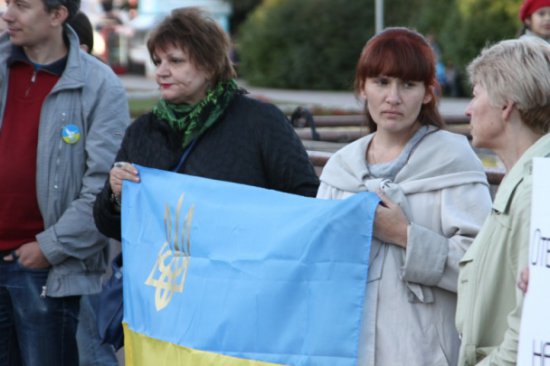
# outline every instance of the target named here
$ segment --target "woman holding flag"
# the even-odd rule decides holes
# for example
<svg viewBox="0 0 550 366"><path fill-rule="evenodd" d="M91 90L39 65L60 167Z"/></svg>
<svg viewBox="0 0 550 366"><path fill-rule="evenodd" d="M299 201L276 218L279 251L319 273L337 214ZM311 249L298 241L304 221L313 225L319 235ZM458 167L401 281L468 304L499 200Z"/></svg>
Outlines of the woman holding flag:
<svg viewBox="0 0 550 366"><path fill-rule="evenodd" d="M318 185L318 179L301 142L282 112L274 106L246 97L235 81L235 72L229 58L230 43L223 29L212 19L196 8L174 9L152 32L147 42L149 53L156 67L155 77L160 89L161 99L151 112L139 117L127 130L109 177L102 192L98 195L94 209L94 217L99 230L109 237L120 240L120 200L123 180L139 182L139 174L133 164L214 179L256 186L307 196L315 196Z"/></svg>
<svg viewBox="0 0 550 366"><path fill-rule="evenodd" d="M459 261L473 240L490 209L491 199L484 169L465 137L442 130L444 124L437 108L436 97L435 58L429 44L423 36L407 28L389 28L370 39L363 50L356 69L355 91L365 102L367 120L371 133L345 147L333 155L322 172L318 198L341 199L362 191L377 192L381 200L376 212L359 348L359 365L456 365L460 343L454 322Z"/></svg>
<svg viewBox="0 0 550 366"><path fill-rule="evenodd" d="M174 9L152 32L147 43L150 56L156 67L155 77L159 86L161 98L151 112L139 117L128 127L108 178L94 205L94 219L99 231L111 238L121 241L121 206L122 184L124 180L139 182L140 178L136 164L146 167L260 187L307 196L315 196L319 181L301 142L283 113L274 106L247 97L235 82L235 72L228 55L230 46L227 35L215 21L196 8ZM119 312L114 322L113 313L100 318L103 341L120 345L122 326ZM105 297L112 298L106 290Z"/></svg>

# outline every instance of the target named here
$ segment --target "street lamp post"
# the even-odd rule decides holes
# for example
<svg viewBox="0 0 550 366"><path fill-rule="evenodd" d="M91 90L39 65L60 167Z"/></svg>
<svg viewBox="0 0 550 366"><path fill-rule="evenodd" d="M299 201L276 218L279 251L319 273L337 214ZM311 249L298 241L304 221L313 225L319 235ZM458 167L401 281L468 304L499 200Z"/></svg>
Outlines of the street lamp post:
<svg viewBox="0 0 550 366"><path fill-rule="evenodd" d="M384 27L384 0L375 0L375 31L376 33L380 33Z"/></svg>

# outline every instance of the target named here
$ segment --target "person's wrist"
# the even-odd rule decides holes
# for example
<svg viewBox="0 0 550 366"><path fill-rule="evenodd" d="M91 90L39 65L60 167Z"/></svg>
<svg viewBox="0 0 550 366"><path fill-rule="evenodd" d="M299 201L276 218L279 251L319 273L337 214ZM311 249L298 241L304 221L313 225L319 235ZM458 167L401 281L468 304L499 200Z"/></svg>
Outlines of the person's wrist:
<svg viewBox="0 0 550 366"><path fill-rule="evenodd" d="M113 192L111 192L110 199L111 202L115 208L120 209L121 207L121 202L120 195L117 195Z"/></svg>

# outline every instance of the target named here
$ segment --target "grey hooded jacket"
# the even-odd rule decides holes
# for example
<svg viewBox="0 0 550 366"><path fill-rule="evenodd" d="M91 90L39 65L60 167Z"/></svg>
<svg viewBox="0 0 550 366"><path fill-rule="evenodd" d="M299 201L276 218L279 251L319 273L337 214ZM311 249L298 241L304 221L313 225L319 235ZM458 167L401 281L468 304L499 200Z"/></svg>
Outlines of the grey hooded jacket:
<svg viewBox="0 0 550 366"><path fill-rule="evenodd" d="M70 43L70 47L66 67L61 77L43 103L39 125L36 180L38 204L46 229L35 237L51 266L47 282L47 295L54 297L99 293L101 277L107 265L108 240L96 230L92 214L92 209L96 194L100 191L106 180L116 152L119 147L124 131L130 120L125 90L117 77L107 65L80 50L78 39L73 30L67 27L65 32ZM5 32L0 37L0 131L6 104L9 72L7 62L12 46ZM75 144L65 143L62 139L61 130L70 123L79 127L81 137Z"/></svg>

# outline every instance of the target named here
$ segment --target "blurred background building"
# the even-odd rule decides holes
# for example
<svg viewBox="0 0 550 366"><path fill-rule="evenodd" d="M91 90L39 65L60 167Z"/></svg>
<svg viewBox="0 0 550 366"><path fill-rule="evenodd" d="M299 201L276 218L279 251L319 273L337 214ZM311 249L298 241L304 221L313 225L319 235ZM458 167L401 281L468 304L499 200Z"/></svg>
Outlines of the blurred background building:
<svg viewBox="0 0 550 366"><path fill-rule="evenodd" d="M95 27L94 54L109 64L119 74L128 73L151 76L153 69L145 48L146 35L158 21L176 7L198 6L207 10L231 36L233 47L232 57L237 66L239 78L245 80L249 86L304 90L331 90L348 91L352 89L355 63L364 44L376 31L375 26L378 15L376 4L383 5L382 19L384 26L405 26L413 28L433 39L434 51L438 57L438 78L443 96L456 97L469 96L471 87L465 75L465 67L483 47L506 38L514 38L521 27L518 14L522 0L253 0L82 0L81 9L91 20ZM5 7L5 0L0 0L0 13ZM6 26L0 20L0 30Z"/></svg>
<svg viewBox="0 0 550 366"><path fill-rule="evenodd" d="M150 75L153 73L153 66L149 58L145 43L148 32L163 18L174 8L189 6L196 6L204 9L229 33L229 20L231 13L231 7L227 1L219 0L135 0L135 11L130 18L128 24L129 29L124 36L130 36L127 44L128 50L128 63L131 70L139 71L139 68L144 68L145 74Z"/></svg>
<svg viewBox="0 0 550 366"><path fill-rule="evenodd" d="M96 31L94 54L110 65L117 74L131 73L144 74L151 76L153 72L153 66L149 58L145 44L147 36L151 29L174 8L189 6L196 6L205 9L229 33L229 21L231 13L231 6L227 1L217 0L82 0L81 10L88 15Z"/></svg>

